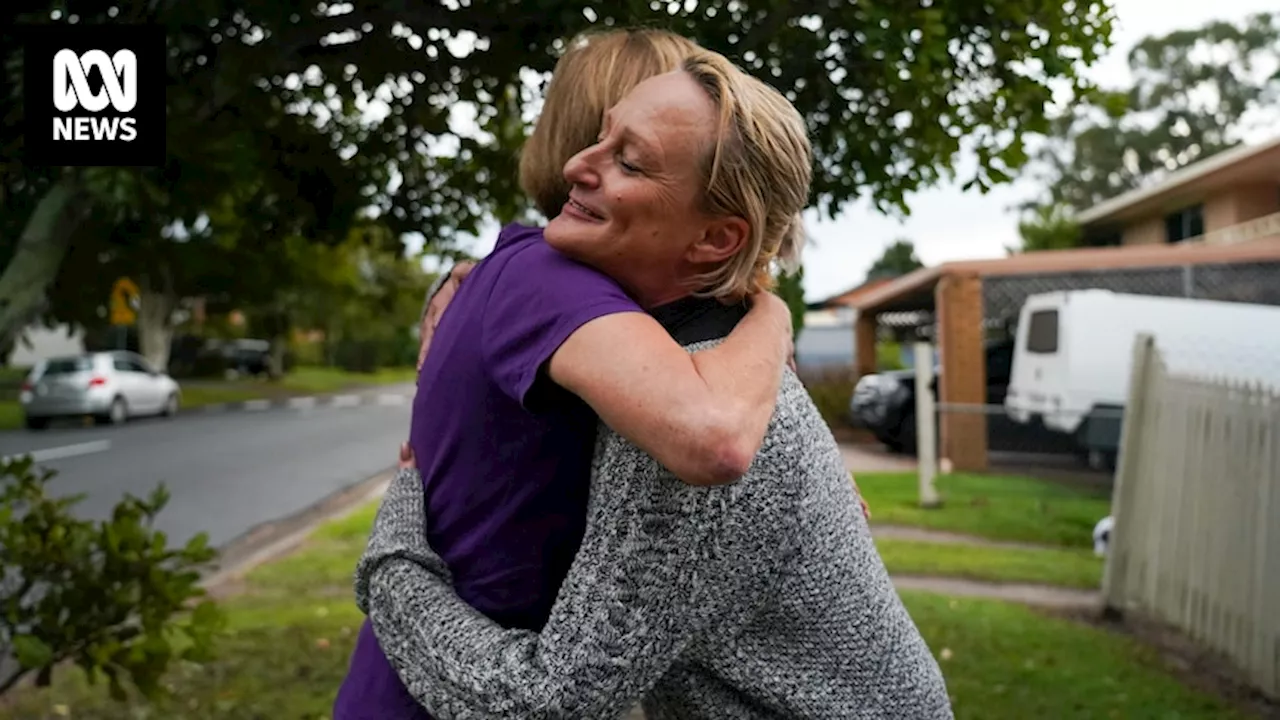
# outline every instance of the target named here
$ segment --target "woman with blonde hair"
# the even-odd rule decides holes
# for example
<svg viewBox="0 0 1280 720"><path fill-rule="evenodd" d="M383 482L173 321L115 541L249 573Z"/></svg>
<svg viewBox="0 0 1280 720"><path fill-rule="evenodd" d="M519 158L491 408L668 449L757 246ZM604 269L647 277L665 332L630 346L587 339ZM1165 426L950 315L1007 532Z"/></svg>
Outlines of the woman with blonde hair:
<svg viewBox="0 0 1280 720"><path fill-rule="evenodd" d="M642 699L648 719L882 718L932 720L952 717L946 686L936 663L895 592L874 545L835 440L794 373L786 373L761 451L737 483L696 487L678 480L661 460L604 426L596 447L585 537L541 631L508 629L477 613L454 593L455 569L434 547L413 453L406 447L356 574L357 599L410 693L439 718L617 718ZM770 286L770 265L796 256L811 176L811 152L801 117L781 95L716 54L700 50L677 69L642 81L605 115L599 139L564 164L570 200L545 230L548 244L611 275L654 315L678 307L665 325L694 357L724 347L722 340L743 316L735 301Z"/></svg>
<svg viewBox="0 0 1280 720"><path fill-rule="evenodd" d="M583 537L596 427L601 421L652 455L690 484L725 483L742 476L758 450L775 404L783 366L790 354L790 316L784 304L761 287L743 295L751 307L730 337L716 350L691 356L673 339L666 325L645 311L663 303L635 287L557 251L543 239L542 229L515 224L502 229L493 252L469 273L435 328L434 346L421 363L408 440L419 468L416 493L424 515L417 528L452 573L453 590L470 610L505 628L540 630ZM620 31L577 40L556 68L543 115L522 157L522 184L547 215L588 213L575 204L561 171L565 159L595 141L604 112L640 81L676 67L697 46L678 36L650 31ZM335 701L334 720L428 718L397 677L368 622L360 631L347 675ZM655 232L686 243L686 261L692 269L712 267L737 250L736 227L714 216L681 215L688 223L676 228L666 211L620 213L628 222L605 233L600 242L630 244Z"/></svg>

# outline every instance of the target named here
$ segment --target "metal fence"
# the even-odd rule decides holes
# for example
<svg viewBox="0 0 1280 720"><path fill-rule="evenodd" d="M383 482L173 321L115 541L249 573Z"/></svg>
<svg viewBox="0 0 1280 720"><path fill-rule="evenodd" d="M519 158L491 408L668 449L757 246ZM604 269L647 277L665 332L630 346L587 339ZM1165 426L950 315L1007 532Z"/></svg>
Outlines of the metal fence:
<svg viewBox="0 0 1280 720"><path fill-rule="evenodd" d="M1114 523L1103 589L1108 606L1123 612L1135 611L1174 626L1210 650L1221 653L1243 670L1264 694L1280 699L1280 392L1254 384L1191 378L1172 371L1150 338L1142 336L1136 345L1127 417L1113 500Z"/></svg>
<svg viewBox="0 0 1280 720"><path fill-rule="evenodd" d="M1048 292L1093 289L1105 289L1119 293L1280 305L1280 262L1254 262L1246 263L1191 265L1178 267L1118 269L987 277L983 279L984 317L991 321L1015 321L1028 296Z"/></svg>
<svg viewBox="0 0 1280 720"><path fill-rule="evenodd" d="M1011 336L1021 309L1029 296L1049 292L1094 289L1104 289L1119 293L1200 299L1270 305L1280 305L1280 262L1249 262L1163 267L1109 269L983 277L983 304L984 326L989 336ZM936 341L936 313L932 310L884 312L877 316L879 330L902 341Z"/></svg>

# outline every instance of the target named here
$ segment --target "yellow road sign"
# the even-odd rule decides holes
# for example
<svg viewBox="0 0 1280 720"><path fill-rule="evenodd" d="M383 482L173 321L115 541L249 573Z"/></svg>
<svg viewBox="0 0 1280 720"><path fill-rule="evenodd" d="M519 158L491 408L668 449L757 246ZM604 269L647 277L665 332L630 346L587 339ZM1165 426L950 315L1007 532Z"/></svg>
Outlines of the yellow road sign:
<svg viewBox="0 0 1280 720"><path fill-rule="evenodd" d="M110 321L112 325L131 325L136 322L137 308L140 291L136 284L128 278L120 278L115 283L112 290L110 300Z"/></svg>

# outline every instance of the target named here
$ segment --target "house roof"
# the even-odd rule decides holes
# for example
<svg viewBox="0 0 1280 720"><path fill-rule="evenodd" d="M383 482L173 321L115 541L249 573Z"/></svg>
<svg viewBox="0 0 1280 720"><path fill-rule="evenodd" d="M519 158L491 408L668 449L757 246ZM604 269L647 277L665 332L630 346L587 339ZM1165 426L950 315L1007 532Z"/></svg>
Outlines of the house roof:
<svg viewBox="0 0 1280 720"><path fill-rule="evenodd" d="M922 310L931 309L934 303L933 292L939 280L946 275L992 277L1137 268L1272 261L1280 261L1280 234L1254 241L1225 245L1191 243L1167 245L1146 245L1058 250L1023 253L1000 259L958 261L919 270L861 293L847 304L863 312Z"/></svg>
<svg viewBox="0 0 1280 720"><path fill-rule="evenodd" d="M824 309L829 309L835 306L852 306L856 300L872 290L893 281L893 277L869 281L822 300L809 304L808 308L813 310Z"/></svg>
<svg viewBox="0 0 1280 720"><path fill-rule="evenodd" d="M1135 219L1156 211L1170 211L1183 206L1203 201L1207 195L1226 186L1254 181L1265 182L1280 182L1280 135L1265 142L1233 148L1182 168L1171 173L1159 182L1127 192L1100 203L1078 214L1075 219L1083 226L1094 226Z"/></svg>

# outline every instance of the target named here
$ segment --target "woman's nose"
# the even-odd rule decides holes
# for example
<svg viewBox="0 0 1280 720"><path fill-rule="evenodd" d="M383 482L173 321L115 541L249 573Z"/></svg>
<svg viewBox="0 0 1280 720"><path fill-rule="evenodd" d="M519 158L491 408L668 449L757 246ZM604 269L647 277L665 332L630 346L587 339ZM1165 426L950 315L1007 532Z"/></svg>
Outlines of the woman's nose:
<svg viewBox="0 0 1280 720"><path fill-rule="evenodd" d="M571 185L593 187L598 184L598 174L595 170L592 160L594 146L579 152L568 160L563 170L564 177Z"/></svg>

